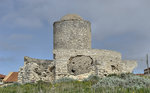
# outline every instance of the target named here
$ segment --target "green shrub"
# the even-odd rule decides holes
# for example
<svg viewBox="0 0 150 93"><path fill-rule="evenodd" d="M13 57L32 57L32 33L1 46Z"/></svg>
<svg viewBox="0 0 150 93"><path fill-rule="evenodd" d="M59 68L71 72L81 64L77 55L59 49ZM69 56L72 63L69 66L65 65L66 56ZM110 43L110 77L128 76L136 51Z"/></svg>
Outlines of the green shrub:
<svg viewBox="0 0 150 93"><path fill-rule="evenodd" d="M100 80L99 81L97 84L93 85L93 88L102 87L112 87L125 86L123 85L127 82L126 81L115 76L111 76L113 77L107 77L103 78Z"/></svg>
<svg viewBox="0 0 150 93"><path fill-rule="evenodd" d="M150 79L147 79L143 77L138 76L131 74L122 74L118 75L110 75L107 77L105 77L99 80L97 84L93 85L93 88L104 87L110 87L112 88L120 86L120 87L127 88L136 88L140 89L138 88L149 87L150 85Z"/></svg>
<svg viewBox="0 0 150 93"><path fill-rule="evenodd" d="M113 74L115 75L108 75L107 77L103 78L99 78L98 76L92 75L88 77L88 78L83 81L79 81L69 78L63 78L58 80L54 83L53 84L49 82L38 81L37 83L29 83L21 85L19 84L15 84L5 87L1 88L0 86L0 93L150 93L150 79L148 79L143 76L138 76L131 74L123 74L117 75Z"/></svg>
<svg viewBox="0 0 150 93"><path fill-rule="evenodd" d="M113 73L115 74L111 74L107 75L107 77L118 76L120 75Z"/></svg>
<svg viewBox="0 0 150 93"><path fill-rule="evenodd" d="M63 77L65 78L61 78L55 81L54 83L58 83L65 82L70 82L77 81L75 79L71 78Z"/></svg>

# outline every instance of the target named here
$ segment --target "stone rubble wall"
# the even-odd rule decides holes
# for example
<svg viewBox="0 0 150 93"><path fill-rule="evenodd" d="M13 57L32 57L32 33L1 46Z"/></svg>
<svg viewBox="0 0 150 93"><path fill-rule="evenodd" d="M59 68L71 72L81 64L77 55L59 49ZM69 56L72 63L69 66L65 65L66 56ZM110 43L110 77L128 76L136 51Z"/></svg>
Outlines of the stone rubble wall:
<svg viewBox="0 0 150 93"><path fill-rule="evenodd" d="M58 49L60 50L54 50L53 52L55 55L55 57L53 61L51 60L46 60L36 59L28 57L24 57L24 66L21 68L20 69L18 78L18 82L21 83L36 82L40 80L48 82L51 82L58 79L65 77L74 78L72 79L82 80L93 74L94 75L98 75L99 77L103 77L109 75L107 74L111 74L116 73L116 74L123 73L132 73L133 69L137 66L136 61L125 60L121 60L121 54L117 52L113 51L105 50L92 49L84 50L72 50L74 49L69 50L61 49L63 50Z"/></svg>
<svg viewBox="0 0 150 93"><path fill-rule="evenodd" d="M90 75L89 73L95 74L99 76L105 76L109 74L116 73L121 73L122 69L123 70L120 63L122 62L121 59L121 54L117 52L113 51L105 50L92 49L78 50L73 49L69 50L61 49L57 49L59 50L54 50L53 52L55 56L56 76L55 75L56 79L58 79L64 77L73 77L75 79L80 77L81 80L81 77L88 77L83 75ZM70 68L72 68L72 70L79 71L78 69L82 69L80 73L82 73L83 74L77 75L73 75L68 72L68 68L70 72L71 71ZM73 63L75 64L70 66L70 59L73 59L71 58L77 58L72 61L75 62ZM92 60L92 64L89 64L88 61L91 62L89 58L88 58L89 56ZM86 69L88 70L88 72L87 72L83 69ZM82 57L78 58L77 57L81 56ZM69 67L67 67L68 65L69 63ZM90 68L89 71L88 69L89 68ZM79 63L81 64L78 64Z"/></svg>
<svg viewBox="0 0 150 93"><path fill-rule="evenodd" d="M95 74L94 68L95 70L94 66L91 66L91 68L89 72L80 74L78 75L74 75L69 73L68 70L67 65L68 63L66 59L66 61L64 60L58 60L56 61L55 59L55 65L56 63L55 67L56 66L55 72L56 72L55 76L55 80L66 77L69 78L77 79L78 80L82 80L86 78L92 74Z"/></svg>
<svg viewBox="0 0 150 93"><path fill-rule="evenodd" d="M55 69L54 62L51 60L47 60L35 59L28 57L24 57L24 65L21 69L20 67L18 78L18 82L21 83L36 82L40 80L48 82L50 82L54 80L54 75L55 71L54 73Z"/></svg>

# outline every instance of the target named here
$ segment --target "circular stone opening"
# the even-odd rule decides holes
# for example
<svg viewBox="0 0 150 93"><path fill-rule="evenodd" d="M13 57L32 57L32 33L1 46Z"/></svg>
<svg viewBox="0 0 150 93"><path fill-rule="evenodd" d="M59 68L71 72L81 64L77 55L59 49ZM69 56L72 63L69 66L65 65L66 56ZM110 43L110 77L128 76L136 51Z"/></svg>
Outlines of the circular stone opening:
<svg viewBox="0 0 150 93"><path fill-rule="evenodd" d="M68 69L68 73L72 75L78 75L90 72L92 69L93 63L93 59L89 56L84 56L78 55L80 56L71 57L69 60L68 64L67 65Z"/></svg>

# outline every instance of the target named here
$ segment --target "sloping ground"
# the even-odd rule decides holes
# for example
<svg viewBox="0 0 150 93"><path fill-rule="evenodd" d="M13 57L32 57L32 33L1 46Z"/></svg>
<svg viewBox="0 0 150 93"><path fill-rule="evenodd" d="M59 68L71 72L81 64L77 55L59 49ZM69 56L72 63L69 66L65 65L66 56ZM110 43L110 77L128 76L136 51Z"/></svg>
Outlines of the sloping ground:
<svg viewBox="0 0 150 93"><path fill-rule="evenodd" d="M8 76L6 76L3 80L3 82L17 82L18 78L18 72L10 72Z"/></svg>
<svg viewBox="0 0 150 93"><path fill-rule="evenodd" d="M118 75L112 74L114 75L110 75L104 78L100 78L96 76L91 76L86 79L83 81L79 81L72 79L68 78L64 78L60 79L57 81L52 83L48 83L40 81L36 83L30 83L22 85L16 83L12 85L6 87L0 88L0 93L150 93L150 81L149 77L133 75L134 74L124 74ZM129 87L131 86L136 86L134 87Z"/></svg>

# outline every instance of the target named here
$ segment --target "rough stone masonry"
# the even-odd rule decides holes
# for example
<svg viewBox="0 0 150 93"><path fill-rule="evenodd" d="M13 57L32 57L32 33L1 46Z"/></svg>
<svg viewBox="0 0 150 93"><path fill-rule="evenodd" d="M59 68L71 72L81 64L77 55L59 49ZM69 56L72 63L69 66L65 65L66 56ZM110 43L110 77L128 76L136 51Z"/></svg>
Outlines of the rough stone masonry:
<svg viewBox="0 0 150 93"><path fill-rule="evenodd" d="M91 24L90 22L85 20L79 16L73 14L69 14L61 18L61 20L54 22L53 26L54 30L53 32L54 40L53 55L54 59L52 60L44 60L36 59L28 57L24 57L24 66L20 69L18 78L18 82L23 83L35 82L40 80L48 82L52 82L53 81L61 78L64 77L74 78L75 79L82 80L92 74L97 75L100 77L106 76L109 74L117 73L115 74L124 73L132 73L133 70L137 65L136 61L124 60L121 59L121 54L115 51L106 50L92 49L91 46Z"/></svg>

